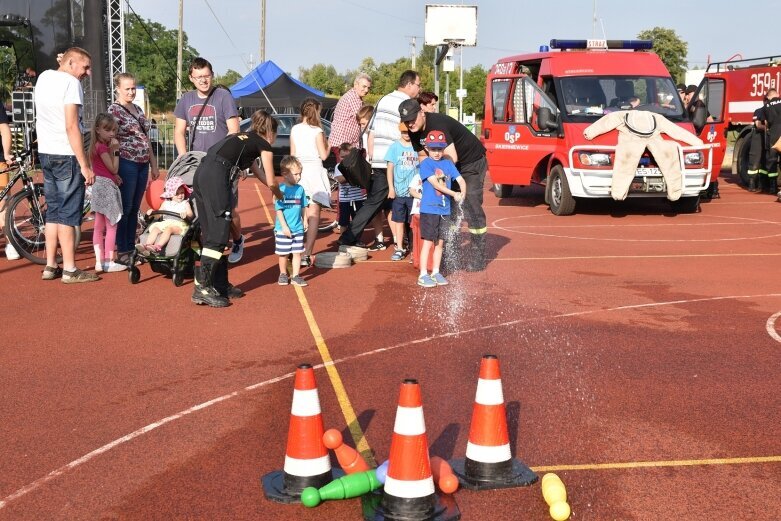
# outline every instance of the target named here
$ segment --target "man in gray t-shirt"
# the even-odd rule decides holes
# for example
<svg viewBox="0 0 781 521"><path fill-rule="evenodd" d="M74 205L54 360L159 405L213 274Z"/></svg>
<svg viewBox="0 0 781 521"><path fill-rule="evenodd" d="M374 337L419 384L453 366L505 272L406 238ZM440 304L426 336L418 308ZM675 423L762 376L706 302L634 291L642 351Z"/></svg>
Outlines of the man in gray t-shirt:
<svg viewBox="0 0 781 521"><path fill-rule="evenodd" d="M196 90L185 93L179 101L174 111L176 119L174 131L175 146L179 155L192 151L206 151L229 134L239 133L240 127L239 115L230 91L224 88L215 88L212 93L213 69L209 61L199 57L192 61L189 68L189 78ZM244 237L241 233L241 220L238 210L238 177L233 185L233 209L231 221L231 237L233 242L230 257L221 259L221 263L236 263L242 258L244 246ZM229 298L237 298L243 295L240 289L228 284L228 289L222 292ZM225 274L225 284L227 284L227 264L220 268L220 274Z"/></svg>
<svg viewBox="0 0 781 521"><path fill-rule="evenodd" d="M179 155L183 154L190 150L206 152L209 148L230 133L237 133L239 129L239 117L232 95L227 89L216 88L204 107L204 103L212 90L213 72L211 64L203 58L195 58L189 67L189 77L196 90L185 93L177 104L174 113L176 119L174 133L175 146ZM188 128L193 135L189 137ZM193 128L197 121L197 128ZM191 147L187 140L192 142Z"/></svg>

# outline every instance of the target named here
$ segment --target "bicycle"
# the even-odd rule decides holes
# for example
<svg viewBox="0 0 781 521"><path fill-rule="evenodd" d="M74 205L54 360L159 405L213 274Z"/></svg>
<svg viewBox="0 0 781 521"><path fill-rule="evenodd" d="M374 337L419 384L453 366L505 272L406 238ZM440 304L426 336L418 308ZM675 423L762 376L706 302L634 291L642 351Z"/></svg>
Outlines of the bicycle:
<svg viewBox="0 0 781 521"><path fill-rule="evenodd" d="M14 162L5 172L9 173L16 171L6 187L0 193L0 203L6 198L18 181L22 181L22 188L10 197L5 210L5 222L3 229L6 239L16 250L20 255L36 264L43 265L47 263L45 247L45 229L46 203L44 193L43 183L36 183L30 171L31 151L28 150L14 157ZM89 214L91 208L89 201L85 199L82 218ZM79 244L81 237L81 227L75 227L75 245ZM62 262L61 256L57 256L57 263Z"/></svg>

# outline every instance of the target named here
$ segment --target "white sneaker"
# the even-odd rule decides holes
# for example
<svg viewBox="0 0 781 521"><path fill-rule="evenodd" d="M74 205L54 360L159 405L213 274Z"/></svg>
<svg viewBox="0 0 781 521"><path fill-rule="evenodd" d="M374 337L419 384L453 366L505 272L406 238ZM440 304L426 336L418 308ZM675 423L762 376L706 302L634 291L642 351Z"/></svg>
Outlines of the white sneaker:
<svg viewBox="0 0 781 521"><path fill-rule="evenodd" d="M19 254L13 246L12 244L8 243L5 248L5 254L8 260L16 260L20 259L20 255Z"/></svg>
<svg viewBox="0 0 781 521"><path fill-rule="evenodd" d="M95 272L98 273L103 272L104 270L104 265L102 262L96 261L95 268Z"/></svg>
<svg viewBox="0 0 781 521"><path fill-rule="evenodd" d="M228 263L236 263L240 261L243 255L245 240L244 236L241 234L239 240L234 243L232 247L231 252L228 257Z"/></svg>
<svg viewBox="0 0 781 521"><path fill-rule="evenodd" d="M108 272L119 272L127 270L128 266L114 262L115 261L111 261L103 264L103 271Z"/></svg>

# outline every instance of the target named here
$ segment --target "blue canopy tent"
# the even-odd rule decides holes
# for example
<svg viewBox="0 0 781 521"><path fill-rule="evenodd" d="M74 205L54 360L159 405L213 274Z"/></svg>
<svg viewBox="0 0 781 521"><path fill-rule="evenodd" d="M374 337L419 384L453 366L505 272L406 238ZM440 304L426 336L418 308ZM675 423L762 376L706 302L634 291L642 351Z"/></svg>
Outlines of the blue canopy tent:
<svg viewBox="0 0 781 521"><path fill-rule="evenodd" d="M230 88L232 95L247 114L259 109L270 109L279 112L295 112L305 98L312 97L320 101L325 109L333 107L338 100L325 97L324 93L288 75L272 61L268 60L260 64L248 74Z"/></svg>

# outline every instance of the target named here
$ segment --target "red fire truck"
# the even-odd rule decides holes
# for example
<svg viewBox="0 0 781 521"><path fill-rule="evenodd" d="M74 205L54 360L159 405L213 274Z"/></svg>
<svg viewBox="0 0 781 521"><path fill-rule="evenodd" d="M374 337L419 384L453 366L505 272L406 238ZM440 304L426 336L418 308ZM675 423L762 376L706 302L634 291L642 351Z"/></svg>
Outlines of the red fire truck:
<svg viewBox="0 0 781 521"><path fill-rule="evenodd" d="M707 107L707 113L694 118L695 127L702 140L714 145L712 181L716 179L727 150L727 143L730 133L734 133L735 141L732 158L732 172L739 175L744 184L748 183L747 171L750 134L752 126L752 118L754 111L762 106L764 97L770 88L778 90L781 86L781 55L767 57L726 61L709 64L694 99L702 99ZM713 121L708 123L703 119L709 115Z"/></svg>
<svg viewBox="0 0 781 521"><path fill-rule="evenodd" d="M497 197L509 197L514 186L527 186L533 183L545 185L545 201L555 215L573 214L578 198L609 198L618 132L613 130L588 142L583 136L584 129L609 112L631 108L639 101L639 109L656 112L689 131L694 129L686 114L672 78L659 57L650 52L652 41L584 40L553 40L537 53L502 58L491 69L486 82L485 116L481 138L486 147L490 173ZM688 147L681 146L679 152L683 169L683 197L672 204L677 212L693 212L698 210L700 193L709 186L710 146ZM639 162L628 197L666 197L666 187L664 179L651 154L647 150Z"/></svg>

